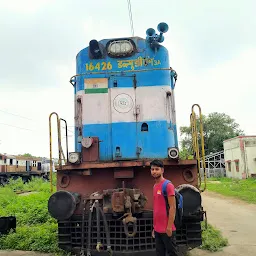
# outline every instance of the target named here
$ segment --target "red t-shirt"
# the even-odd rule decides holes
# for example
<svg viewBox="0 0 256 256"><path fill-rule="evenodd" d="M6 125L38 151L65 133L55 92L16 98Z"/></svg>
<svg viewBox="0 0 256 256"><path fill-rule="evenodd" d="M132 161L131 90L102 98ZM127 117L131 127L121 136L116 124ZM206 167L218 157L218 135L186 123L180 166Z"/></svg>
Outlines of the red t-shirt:
<svg viewBox="0 0 256 256"><path fill-rule="evenodd" d="M154 230L159 233L166 233L166 229L168 224L168 218L166 210L166 203L163 195L162 194L162 186L165 180L165 179L159 183L154 185L153 192L153 220ZM167 188L167 196L175 196L175 189L173 184L172 183L168 183ZM176 230L174 223L172 226L172 231Z"/></svg>

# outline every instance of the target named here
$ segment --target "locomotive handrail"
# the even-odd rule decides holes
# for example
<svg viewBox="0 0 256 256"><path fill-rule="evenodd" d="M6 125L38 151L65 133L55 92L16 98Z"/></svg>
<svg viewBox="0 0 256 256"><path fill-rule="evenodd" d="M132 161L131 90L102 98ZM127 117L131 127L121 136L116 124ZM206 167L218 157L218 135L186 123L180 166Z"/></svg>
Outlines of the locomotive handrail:
<svg viewBox="0 0 256 256"><path fill-rule="evenodd" d="M155 71L164 70L173 72L173 70L170 66L170 68L160 68L146 69L134 70L116 71L98 72L88 72L80 74L77 74L71 77L69 82L73 85L74 85L72 80L77 77L82 76L98 74L108 75L108 76L112 74L123 74L125 76L124 74L129 72L133 73L142 72L146 72Z"/></svg>
<svg viewBox="0 0 256 256"><path fill-rule="evenodd" d="M206 171L205 154L204 143L203 128L203 124L201 108L198 104L194 104L192 107L192 111L190 117L191 126L192 138L193 149L196 156L196 157L198 164L197 163L199 182L199 189L201 186L201 181L202 183L200 170L201 164L200 158L201 159L202 157L202 162L204 174L204 186L203 190L200 191L203 192L204 192L206 188ZM197 120L196 115L194 111L194 107L197 106L199 110L200 127L201 147L201 158L200 156L199 143L198 139L197 124Z"/></svg>
<svg viewBox="0 0 256 256"><path fill-rule="evenodd" d="M65 163L66 161L62 148L61 143L61 134L60 123L60 119L57 113L56 112L52 112L49 116L49 125L50 147L50 184L51 194L53 190L52 185L52 170L53 166L52 153L52 139L51 122L51 116L55 114L57 119L57 123L58 137L58 145L59 157L58 162L61 170L62 168L62 161L61 156L62 154L64 159ZM65 120L61 119L62 120L66 122ZM66 129L66 133L67 135L67 131Z"/></svg>
<svg viewBox="0 0 256 256"><path fill-rule="evenodd" d="M68 160L68 132L67 125L67 121L61 118L60 117L60 121L61 121L65 122L65 126L66 138L66 158L65 160L65 156L64 159L65 163L67 163L67 159L66 161L67 158ZM64 155L64 154L63 152L63 157Z"/></svg>

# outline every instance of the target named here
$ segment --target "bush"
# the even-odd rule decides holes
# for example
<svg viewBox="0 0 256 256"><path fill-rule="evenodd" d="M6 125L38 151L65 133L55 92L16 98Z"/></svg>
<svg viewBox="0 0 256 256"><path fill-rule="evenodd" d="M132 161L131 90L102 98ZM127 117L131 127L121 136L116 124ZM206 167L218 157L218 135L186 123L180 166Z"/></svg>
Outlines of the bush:
<svg viewBox="0 0 256 256"><path fill-rule="evenodd" d="M53 252L61 253L57 245L57 223L46 223L44 224L28 226L18 226L16 232L13 232L6 236L2 236L0 239L0 249L9 249L29 251Z"/></svg>
<svg viewBox="0 0 256 256"><path fill-rule="evenodd" d="M32 251L49 252L55 253L58 255L68 255L58 248L57 237L57 222L49 215L47 206L48 200L51 194L50 191L50 183L39 178L35 178L25 185L21 179L13 180L5 187L0 187L0 216L16 216L17 224L16 232L10 232L8 235L0 236L0 249L6 249ZM24 195L22 194L16 194L25 191L33 191L34 193ZM56 184L56 175L53 180L54 182L54 191Z"/></svg>

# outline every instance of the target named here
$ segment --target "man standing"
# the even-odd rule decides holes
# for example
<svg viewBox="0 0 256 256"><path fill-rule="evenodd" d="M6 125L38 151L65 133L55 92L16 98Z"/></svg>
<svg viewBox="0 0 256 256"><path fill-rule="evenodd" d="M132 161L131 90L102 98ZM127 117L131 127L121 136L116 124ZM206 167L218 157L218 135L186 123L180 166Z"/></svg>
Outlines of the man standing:
<svg viewBox="0 0 256 256"><path fill-rule="evenodd" d="M168 256L178 256L176 244L174 234L173 234L176 230L174 223L175 216L176 210L175 193L175 189L172 183L168 183L167 188L167 194L169 206L169 211L167 215L166 202L164 197L162 194L162 186L165 180L163 176L164 170L164 166L162 161L158 160L153 160L150 164L151 170L151 174L155 180L155 184L153 190L153 222L154 228L151 235L155 238L156 244L156 256L166 256L166 251Z"/></svg>

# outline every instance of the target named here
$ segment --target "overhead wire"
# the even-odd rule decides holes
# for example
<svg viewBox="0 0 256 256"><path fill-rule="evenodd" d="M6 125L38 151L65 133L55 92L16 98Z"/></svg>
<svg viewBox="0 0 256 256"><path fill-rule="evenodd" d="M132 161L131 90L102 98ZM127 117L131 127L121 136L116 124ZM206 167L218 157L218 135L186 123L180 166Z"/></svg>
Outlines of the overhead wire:
<svg viewBox="0 0 256 256"><path fill-rule="evenodd" d="M36 120L31 119L27 117L16 114L3 110L0 109L0 113L1 112L11 115L26 119L31 121L36 122ZM31 131L36 131L34 130L29 129L20 127L17 126L4 123L0 123L0 125L3 125L13 127L19 129ZM69 132L74 133L74 132L68 129L67 129ZM66 127L61 127L64 128ZM73 136L72 134L71 136Z"/></svg>
<svg viewBox="0 0 256 256"><path fill-rule="evenodd" d="M17 126L11 125L4 123L0 123L2 125L4 125L17 128L20 129L32 131L36 131L34 130L29 129L25 128L22 128Z"/></svg>
<svg viewBox="0 0 256 256"><path fill-rule="evenodd" d="M25 117L20 115L14 114L10 112L2 110L0 110L0 112L1 112L15 116L26 119L32 121L36 122L35 121L35 120Z"/></svg>
<svg viewBox="0 0 256 256"><path fill-rule="evenodd" d="M133 38L134 36L134 31L133 20L132 13L131 4L130 0L127 0L128 5L128 9L130 22L131 30Z"/></svg>

